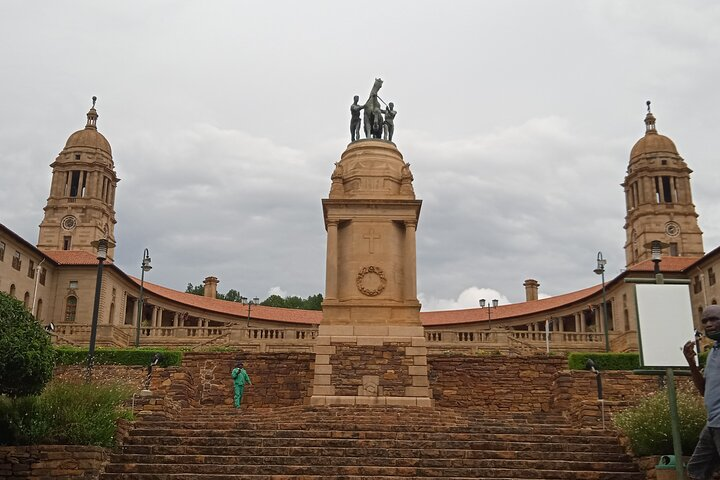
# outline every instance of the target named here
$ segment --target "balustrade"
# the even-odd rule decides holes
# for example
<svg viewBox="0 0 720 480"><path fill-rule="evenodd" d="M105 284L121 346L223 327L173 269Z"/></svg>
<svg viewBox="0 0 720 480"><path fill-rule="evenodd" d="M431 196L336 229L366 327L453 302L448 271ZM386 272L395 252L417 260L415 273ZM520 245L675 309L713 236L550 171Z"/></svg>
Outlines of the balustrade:
<svg viewBox="0 0 720 480"><path fill-rule="evenodd" d="M596 332L550 332L548 342L546 331L521 330L495 329L442 330L438 329L426 330L425 335L430 351L471 351L478 350L506 351L515 347L520 343L544 351L548 345L555 351L586 350L602 349L604 342L604 334ZM295 348L305 352L312 345L318 333L315 327L299 328L294 327L276 328L248 327L242 325L227 325L223 326L185 326L141 327L142 344L148 346L155 345L201 345L214 343L254 346L260 350L266 345L287 350ZM134 337L134 326L99 325L97 338L105 343L128 347ZM81 344L88 341L90 334L90 325L70 323L56 324L56 332L66 338ZM634 332L625 332L621 334L612 334L616 349L626 351L636 344Z"/></svg>

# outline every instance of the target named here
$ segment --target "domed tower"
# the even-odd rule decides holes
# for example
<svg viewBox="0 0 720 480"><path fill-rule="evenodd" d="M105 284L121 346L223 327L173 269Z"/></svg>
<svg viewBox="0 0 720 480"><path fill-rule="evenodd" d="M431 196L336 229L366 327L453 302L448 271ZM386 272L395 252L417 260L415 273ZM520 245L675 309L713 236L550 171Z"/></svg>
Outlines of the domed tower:
<svg viewBox="0 0 720 480"><path fill-rule="evenodd" d="M93 97L93 104L87 115L87 122L85 128L74 133L69 137L62 151L51 165L53 172L49 197L46 204L44 218L40 226L38 248L45 251L54 250L82 250L95 253L95 249L90 243L94 241L105 238L115 243L114 235L115 215L114 206L116 185L119 181L114 168L110 144L104 136L97 131L97 112L95 108L96 97ZM108 258L112 260L115 249L109 249Z"/></svg>
<svg viewBox="0 0 720 480"><path fill-rule="evenodd" d="M690 178L692 172L678 153L675 145L671 139L657 133L654 117L650 110L650 102L647 101L648 112L645 118L646 133L632 148L626 177L623 185L626 197L626 240L625 247L627 268L631 266L651 258L650 249L644 246L654 240L659 240L670 245L667 254L674 256L704 256L702 233L698 225L696 211L692 200Z"/></svg>

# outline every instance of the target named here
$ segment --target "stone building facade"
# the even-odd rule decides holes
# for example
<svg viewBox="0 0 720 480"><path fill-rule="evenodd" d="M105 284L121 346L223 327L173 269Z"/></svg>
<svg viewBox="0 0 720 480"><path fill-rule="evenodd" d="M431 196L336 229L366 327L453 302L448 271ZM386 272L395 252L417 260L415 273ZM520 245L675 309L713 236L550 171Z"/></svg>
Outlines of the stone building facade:
<svg viewBox="0 0 720 480"><path fill-rule="evenodd" d="M625 181L627 270L604 284L608 319L603 319L601 284L549 298L537 299L539 283L532 278L525 281L526 302L454 311L418 312L430 353L450 351L535 353L544 351L605 350L606 337L613 351L637 350L637 316L632 285L625 282L626 278L653 277L653 266L646 244L657 239L669 245L659 266L666 278L689 280L695 326L699 327L699 311L720 299L720 288L715 280L720 264L720 246L705 254L691 192L690 169L670 139L657 133L654 116L648 111L645 134L632 148ZM52 166L53 177L36 247L0 223L0 289L23 301L42 324L54 323L57 343L88 344L98 262L93 242L105 237L114 243L116 173L110 143L97 129L98 114L93 105L88 114L85 128L72 134ZM323 312L292 310L216 300L216 277L208 277L204 296L191 295L144 281L142 309L140 305L140 280L122 271L112 261L112 248L105 266L100 296L98 342L105 345L132 346L139 332L140 345L181 346L233 345L255 352L288 351L312 352ZM331 175L329 202L325 202L329 250L334 236L339 246L354 233L343 223L341 211L359 199L335 205L332 201L341 197L340 188L370 188L373 179L353 178L354 173L336 170ZM401 222L391 219L368 235L379 235L381 227L398 241L386 254L396 268L414 274L414 251L408 251L408 237L413 239L417 216L415 212ZM337 265L348 260L341 251L328 264L326 303L341 324L343 312L338 298L346 294L345 286L356 279ZM387 287L408 312L417 312L415 284L406 278ZM393 177L400 201L410 211L415 208L411 172L401 169ZM377 281L376 275L367 274L362 281ZM370 291L378 285L367 283Z"/></svg>

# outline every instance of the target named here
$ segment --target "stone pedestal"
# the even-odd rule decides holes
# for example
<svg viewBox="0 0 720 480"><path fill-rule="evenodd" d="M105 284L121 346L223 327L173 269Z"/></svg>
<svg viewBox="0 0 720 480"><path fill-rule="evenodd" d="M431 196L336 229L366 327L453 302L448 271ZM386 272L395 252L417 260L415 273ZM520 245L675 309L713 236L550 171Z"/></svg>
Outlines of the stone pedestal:
<svg viewBox="0 0 720 480"><path fill-rule="evenodd" d="M420 306L416 292L416 273L415 234L421 203L415 198L409 166L393 143L380 140L360 140L350 144L335 167L329 198L322 201L327 232L326 294L323 306L323 318L316 344L315 377L311 402L315 404L351 404L428 406L432 404L427 374L427 351L424 333L419 317Z"/></svg>

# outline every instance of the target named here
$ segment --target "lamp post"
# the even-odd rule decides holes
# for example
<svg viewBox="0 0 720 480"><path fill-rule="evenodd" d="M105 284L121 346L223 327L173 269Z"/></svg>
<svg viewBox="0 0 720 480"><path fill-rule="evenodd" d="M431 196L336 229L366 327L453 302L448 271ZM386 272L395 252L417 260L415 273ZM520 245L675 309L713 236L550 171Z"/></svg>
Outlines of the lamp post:
<svg viewBox="0 0 720 480"><path fill-rule="evenodd" d="M654 272L656 279L656 283L659 284L665 283L663 277L660 271L660 264L662 257L662 250L670 246L671 245L658 240L654 240L644 245L645 248L649 248L651 251L651 259L654 264Z"/></svg>
<svg viewBox="0 0 720 480"><path fill-rule="evenodd" d="M673 448L676 459L682 458L682 449L680 433L680 425L677 402L677 397L675 387L674 373L672 368L667 368L666 372L667 388L671 421L671 427L673 444ZM653 240L643 246L651 250L651 259L654 264L654 272L656 285L664 284L664 278L660 270L660 263L662 259L662 250L671 245L658 240ZM676 467L676 472L677 478L683 478L683 471L682 462L678 461ZM696 343L698 338L696 333Z"/></svg>
<svg viewBox="0 0 720 480"><path fill-rule="evenodd" d="M601 275L602 285L603 320L603 327L605 344L605 348L606 352L610 351L609 335L608 328L608 321L606 297L605 280L604 274L605 270L605 266L607 262L603 257L602 252L598 252L597 257L597 268L593 270L595 274Z"/></svg>
<svg viewBox="0 0 720 480"><path fill-rule="evenodd" d="M91 242L91 245L97 249L97 256L98 264L96 282L94 304L92 318L91 331L86 371L86 382L90 382L92 378L92 372L94 361L95 346L96 340L99 309L100 298L102 283L103 266L109 249L116 245L105 238Z"/></svg>
<svg viewBox="0 0 720 480"><path fill-rule="evenodd" d="M151 259L149 256L149 251L145 247L141 264L141 280L139 293L138 306L138 315L136 329L135 347L139 347L140 343L140 336L143 307L144 278L144 273L152 269L151 263Z"/></svg>
<svg viewBox="0 0 720 480"><path fill-rule="evenodd" d="M498 299L495 299L491 300L491 305L489 304L487 305L488 321L488 329L491 329L491 310L497 308L499 303ZM482 310L486 307L486 298L485 300L484 298L479 300L479 305Z"/></svg>
<svg viewBox="0 0 720 480"><path fill-rule="evenodd" d="M247 325L248 329L250 327L251 309L252 305L257 305L261 302L260 301L259 297L255 297L252 299L248 301L248 297L241 296L240 299L241 303L246 304L247 304L248 308Z"/></svg>

